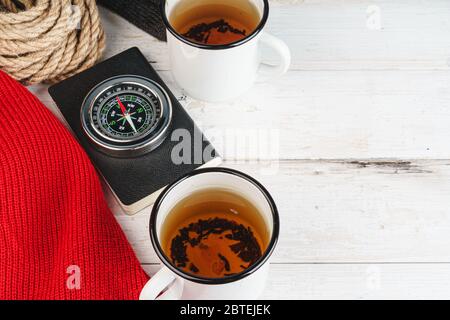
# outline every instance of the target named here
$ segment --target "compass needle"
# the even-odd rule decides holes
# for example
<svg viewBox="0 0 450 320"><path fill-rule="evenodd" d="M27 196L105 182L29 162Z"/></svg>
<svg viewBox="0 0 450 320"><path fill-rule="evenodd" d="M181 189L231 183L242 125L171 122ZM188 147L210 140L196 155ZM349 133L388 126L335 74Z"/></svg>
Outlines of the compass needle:
<svg viewBox="0 0 450 320"><path fill-rule="evenodd" d="M136 128L129 114L127 114L126 117L127 120L131 126L134 131L134 132L138 133L137 132Z"/></svg>
<svg viewBox="0 0 450 320"><path fill-rule="evenodd" d="M137 133L138 132L133 122L128 110L126 108L123 104L119 97L120 96L116 96L116 99L119 105L122 112L122 114L126 120L130 125L135 133Z"/></svg>
<svg viewBox="0 0 450 320"><path fill-rule="evenodd" d="M118 103L123 115L125 115L127 112L125 107L121 101L118 95L116 98L116 99Z"/></svg>

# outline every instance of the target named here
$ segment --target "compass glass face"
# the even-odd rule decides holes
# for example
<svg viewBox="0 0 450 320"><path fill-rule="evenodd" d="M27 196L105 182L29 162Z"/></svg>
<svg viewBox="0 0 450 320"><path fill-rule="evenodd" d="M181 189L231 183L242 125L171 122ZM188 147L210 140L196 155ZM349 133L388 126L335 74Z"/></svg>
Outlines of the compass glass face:
<svg viewBox="0 0 450 320"><path fill-rule="evenodd" d="M160 101L156 95L148 89L138 84L124 83L110 87L104 91L95 99L91 113L93 128L100 134L112 140L124 140L131 141L142 137L150 133L161 116L161 108Z"/></svg>
<svg viewBox="0 0 450 320"><path fill-rule="evenodd" d="M170 98L164 89L156 82L150 79L132 75L110 78L99 84L90 91L86 97L81 108L81 122L83 129L93 146L104 152L114 156L138 156L151 151L159 146L168 135L172 116L172 107Z"/></svg>

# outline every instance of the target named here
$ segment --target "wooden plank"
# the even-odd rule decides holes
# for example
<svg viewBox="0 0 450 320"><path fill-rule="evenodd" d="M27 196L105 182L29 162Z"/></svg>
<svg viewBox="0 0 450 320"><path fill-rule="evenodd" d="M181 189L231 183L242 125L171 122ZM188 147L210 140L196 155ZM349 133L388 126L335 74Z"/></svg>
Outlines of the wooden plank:
<svg viewBox="0 0 450 320"><path fill-rule="evenodd" d="M369 263L390 262L443 262L450 263L449 239L450 229L449 201L450 187L450 161L349 161L295 161L281 162L278 167L273 163L272 171L261 171L261 168L267 168L264 163L226 164L255 176L266 186L273 195L278 205L281 219L281 234L279 243L273 257L273 263L340 263L363 262ZM148 230L150 208L130 218L117 212L116 216L142 263L154 263L159 262L150 244Z"/></svg>
<svg viewBox="0 0 450 320"><path fill-rule="evenodd" d="M185 97L172 80L169 72L159 72L195 120L203 129L226 159L334 159L357 158L398 158L449 159L450 115L450 71L322 71L291 72L272 83L255 85L247 94L233 102L225 103L205 103ZM44 103L54 109L53 103L41 85L29 88L38 94ZM252 141L245 142L242 135L263 134L257 142L258 149Z"/></svg>
<svg viewBox="0 0 450 320"><path fill-rule="evenodd" d="M193 118L212 136L212 140L232 144L219 149L226 159L270 158L295 159L395 158L405 158L446 159L450 158L449 136L450 106L450 71L345 71L301 72L289 72L283 77L271 83L255 85L246 95L231 103L206 103L188 99L185 104ZM235 146L231 143L241 139L241 130L250 128L255 131L272 130L266 134L275 136L275 141L264 139L258 141L262 150L274 149L270 154L256 152L251 154L252 145L247 144ZM235 132L229 142L225 135L234 128Z"/></svg>
<svg viewBox="0 0 450 320"><path fill-rule="evenodd" d="M295 265L283 264L271 264L269 280L262 299L371 299L450 299L450 264L341 264L327 264L323 265L311 264L299 264ZM160 267L159 265L147 266L143 268L150 274L154 274Z"/></svg>
<svg viewBox="0 0 450 320"><path fill-rule="evenodd" d="M331 1L279 1L273 5L271 26L276 32L295 39L297 45L293 45L294 69L281 78L266 84L257 84L241 98L233 102L214 104L201 102L186 98L171 78L170 72L161 72L162 76L186 107L192 116L210 136L226 159L333 159L356 158L401 158L450 159L450 148L448 144L450 113L448 106L450 99L450 71L444 66L435 66L444 60L444 55L450 56L450 43L443 35L449 34L448 1L435 1L431 7L421 1L373 2L381 7L388 24L380 36L388 43L373 42L360 25L361 19L356 19L355 12L363 13L369 2L353 1L344 3ZM158 70L167 70L166 44L158 41L107 10L101 9L108 38L107 57L137 44ZM275 143L269 139L260 139L260 149L269 151L263 152L250 148L248 144L238 145L234 143L249 126L255 132L263 132L267 127L273 130L265 133L274 137ZM30 87L49 106L53 106L44 86ZM407 38L411 43L407 46L403 32L414 36L414 40ZM394 71L367 71L379 69L399 69ZM424 42L419 45L416 40L420 34ZM322 36L313 41L315 32ZM428 37L420 32L427 32L434 35ZM345 33L339 37L332 32ZM231 139L224 139L231 131ZM283 28L288 23L293 29ZM358 45L364 39L366 46ZM343 71L347 68L361 70Z"/></svg>
<svg viewBox="0 0 450 320"><path fill-rule="evenodd" d="M271 11L266 30L283 39L290 46L292 53L292 70L431 70L450 70L450 43L447 38L450 31L450 3L445 0L437 0L430 3L419 0L383 1L364 0L360 1L310 0L301 1L291 0L271 1ZM101 7L101 17L107 33L108 49L107 56L112 55L137 44L155 65L158 70L170 70L169 63L164 44ZM379 14L381 30L374 28L378 24L373 22ZM266 51L270 62L274 61L273 55Z"/></svg>

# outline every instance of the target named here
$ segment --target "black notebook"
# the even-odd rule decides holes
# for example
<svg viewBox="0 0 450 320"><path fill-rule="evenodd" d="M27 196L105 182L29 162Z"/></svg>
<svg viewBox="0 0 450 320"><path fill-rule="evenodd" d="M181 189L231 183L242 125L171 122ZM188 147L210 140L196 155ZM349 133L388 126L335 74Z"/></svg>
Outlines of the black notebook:
<svg viewBox="0 0 450 320"><path fill-rule="evenodd" d="M118 201L126 213L133 214L154 203L160 191L166 186L186 174L200 167L220 165L221 160L210 144L172 93L141 53L138 48L131 48L81 73L50 87L49 92L68 124ZM176 129L185 129L189 131L192 137L202 137L202 149L209 151L204 153L212 155L207 159L194 159L194 143L191 143L192 160L182 164L174 164L171 158L172 150L180 141L172 141L170 134L156 149L144 155L136 157L115 157L104 153L92 144L83 130L80 115L81 107L86 96L95 86L107 79L123 75L134 75L144 77L155 81L165 89L172 103L172 120L170 132Z"/></svg>

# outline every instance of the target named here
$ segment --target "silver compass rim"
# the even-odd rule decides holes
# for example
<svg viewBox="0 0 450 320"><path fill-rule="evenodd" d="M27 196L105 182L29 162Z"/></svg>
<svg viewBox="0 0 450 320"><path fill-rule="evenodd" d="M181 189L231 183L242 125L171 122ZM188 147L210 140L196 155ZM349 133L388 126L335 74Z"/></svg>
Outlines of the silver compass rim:
<svg viewBox="0 0 450 320"><path fill-rule="evenodd" d="M130 152L132 156L150 152L155 149L164 141L168 134L169 128L172 121L172 102L166 90L159 84L155 81L141 76L128 74L126 75L121 75L106 79L91 89L83 101L80 114L82 127L86 135L95 145L107 152L117 156L124 155L125 152ZM133 83L144 87L155 95L158 99L161 105L161 118L163 122L161 128L157 128L136 139L127 141L121 141L105 136L97 130L93 124L90 116L94 103L100 95L110 88L121 83ZM93 130L103 138L103 139L119 143L117 144L143 140L139 143L120 146L111 144L101 140L92 133L86 121L86 115L89 119L89 124ZM155 92L154 87L164 96L162 98L158 92ZM157 132L153 137L151 134ZM145 139L150 136L152 138ZM109 85L103 88L107 84Z"/></svg>

